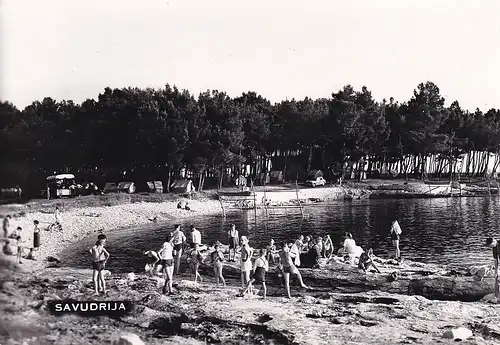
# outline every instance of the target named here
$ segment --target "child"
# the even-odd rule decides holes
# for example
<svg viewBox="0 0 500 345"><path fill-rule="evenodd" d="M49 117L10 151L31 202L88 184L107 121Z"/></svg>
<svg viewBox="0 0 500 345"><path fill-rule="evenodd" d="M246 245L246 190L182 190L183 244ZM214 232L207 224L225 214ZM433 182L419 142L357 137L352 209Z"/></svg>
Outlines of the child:
<svg viewBox="0 0 500 345"><path fill-rule="evenodd" d="M105 235L99 235L98 239L95 245L89 250L92 255L93 281L94 285L95 295L99 295L101 291L105 294L107 293L106 286L103 274L104 269L107 261L110 255L104 247L106 240Z"/></svg>
<svg viewBox="0 0 500 345"><path fill-rule="evenodd" d="M158 252L159 257L161 261L160 262L165 279L165 283L163 289L163 293L166 294L168 289L168 293L170 296L173 292L173 282L174 260L173 253L174 249L173 240L173 233L169 233L162 247Z"/></svg>
<svg viewBox="0 0 500 345"><path fill-rule="evenodd" d="M214 268L214 272L216 279L216 284L218 287L219 283L219 278L222 282L224 287L226 287L226 283L222 273L223 268L224 254L223 254L221 249L220 248L221 244L218 240L214 246L215 251L211 253L211 258Z"/></svg>
<svg viewBox="0 0 500 345"><path fill-rule="evenodd" d="M21 227L17 227L16 231L14 231L11 236L17 240L17 259L19 264L22 264L22 254L24 249L22 245L23 242L22 237L22 229Z"/></svg>
<svg viewBox="0 0 500 345"><path fill-rule="evenodd" d="M263 297L265 300L267 291L265 280L265 273L269 270L269 266L268 262L266 258L267 250L262 248L260 251L260 255L255 261L253 267L253 278L249 281L246 289L243 293L243 295L248 291L252 291L252 283L261 284L263 291Z"/></svg>
<svg viewBox="0 0 500 345"><path fill-rule="evenodd" d="M188 262L192 270L195 274L195 277L194 282L196 283L199 277L201 283L203 280L201 276L198 271L200 263L204 260L203 259L199 251L199 248L197 243L195 243L193 248L190 253L188 258Z"/></svg>

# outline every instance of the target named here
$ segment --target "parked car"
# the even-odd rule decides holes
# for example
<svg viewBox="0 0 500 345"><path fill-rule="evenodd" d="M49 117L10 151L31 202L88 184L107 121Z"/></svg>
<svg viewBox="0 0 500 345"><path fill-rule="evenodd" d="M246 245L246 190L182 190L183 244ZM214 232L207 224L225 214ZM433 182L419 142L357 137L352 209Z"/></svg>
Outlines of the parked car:
<svg viewBox="0 0 500 345"><path fill-rule="evenodd" d="M321 176L319 177L314 178L316 179L310 179L306 181L306 185L314 187L318 186L322 186L326 185L326 180Z"/></svg>

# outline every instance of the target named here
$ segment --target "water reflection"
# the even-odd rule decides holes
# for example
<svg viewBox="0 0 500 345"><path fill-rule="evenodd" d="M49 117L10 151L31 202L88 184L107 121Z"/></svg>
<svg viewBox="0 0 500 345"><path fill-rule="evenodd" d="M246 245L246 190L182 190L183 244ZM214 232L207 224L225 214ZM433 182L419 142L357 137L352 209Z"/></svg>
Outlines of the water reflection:
<svg viewBox="0 0 500 345"><path fill-rule="evenodd" d="M389 235L390 223L397 218L403 230L400 246L403 257L429 262L450 264L459 267L466 267L472 264L486 263L490 261L491 253L484 245L486 236L497 237L500 227L498 216L500 206L498 198L444 198L438 199L367 200L356 202L338 202L327 205L308 207L304 210L308 217L303 219L298 208L269 210L267 220L264 210L259 210L256 218L253 210L245 212L229 214L225 220L218 216L207 216L179 221L186 233L189 231L189 225L194 224L202 234L204 243L210 243L217 240L227 243L227 232L231 223L235 223L241 235L247 235L254 247L264 246L272 237L278 243L295 239L299 235L323 235L330 234L337 248L341 245L343 233L347 231L352 233L357 243L365 248L373 247L376 255L386 256L392 255L393 250ZM142 254L143 250L159 248L167 232L172 229L173 223L157 228L152 226L130 229L108 233L108 249L112 256L110 263L114 271L140 270L144 264ZM65 263L82 267L90 267L88 250L96 239L90 238L79 242L62 254Z"/></svg>

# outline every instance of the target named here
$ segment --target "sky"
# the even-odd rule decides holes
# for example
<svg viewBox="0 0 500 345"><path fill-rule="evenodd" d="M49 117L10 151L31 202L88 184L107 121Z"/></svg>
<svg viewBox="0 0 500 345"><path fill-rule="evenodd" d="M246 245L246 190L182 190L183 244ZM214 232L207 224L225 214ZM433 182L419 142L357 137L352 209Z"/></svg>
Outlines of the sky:
<svg viewBox="0 0 500 345"><path fill-rule="evenodd" d="M225 91L233 97L247 91L255 91L273 102L289 99L328 97L348 83L359 90L365 84L377 100L393 98L401 102L407 101L419 83L430 80L437 84L448 104L457 99L465 110L500 108L500 0L460 0L341 0L250 0L0 0L0 100L12 102L21 109L34 101L49 97L81 102L88 98L95 98L107 87L162 87L167 83L197 94L208 89Z"/></svg>

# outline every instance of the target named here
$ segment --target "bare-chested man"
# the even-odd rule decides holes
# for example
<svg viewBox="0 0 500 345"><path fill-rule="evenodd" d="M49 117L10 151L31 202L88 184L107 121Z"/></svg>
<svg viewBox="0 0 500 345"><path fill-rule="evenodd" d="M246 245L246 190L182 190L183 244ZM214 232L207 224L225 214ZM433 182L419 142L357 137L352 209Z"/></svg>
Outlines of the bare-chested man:
<svg viewBox="0 0 500 345"><path fill-rule="evenodd" d="M106 295L106 286L104 278L103 271L106 263L109 257L109 253L107 251L104 247L107 238L103 235L99 235L98 239L95 245L89 250L92 255L93 281L94 285L95 293L97 295L101 292Z"/></svg>

